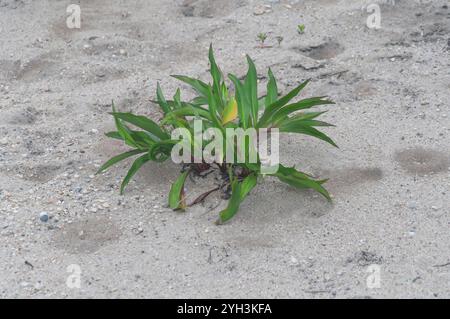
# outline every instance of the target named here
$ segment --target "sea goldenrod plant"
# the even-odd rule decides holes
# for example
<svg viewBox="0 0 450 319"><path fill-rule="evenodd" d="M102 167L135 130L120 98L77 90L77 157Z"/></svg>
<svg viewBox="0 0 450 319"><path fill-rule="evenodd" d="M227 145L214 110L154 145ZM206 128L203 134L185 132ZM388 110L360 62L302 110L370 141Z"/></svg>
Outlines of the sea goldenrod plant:
<svg viewBox="0 0 450 319"><path fill-rule="evenodd" d="M188 154L183 154L184 159L181 163L181 173L170 189L168 201L169 207L175 210L184 210L188 207L202 202L207 196L216 191L221 191L229 200L227 207L219 213L218 224L223 223L231 219L237 212L241 203L257 184L258 178L264 175L275 176L281 181L299 189L313 189L330 201L330 196L323 185L327 180L317 180L310 175L295 169L276 163L276 170L264 170L264 160L256 151L256 157L249 154L255 154L255 143L250 137L225 139L222 145L211 151L212 159L206 160L202 156L202 152L209 148L213 138L205 132L212 129L224 134L230 130L264 130L270 132L305 134L322 140L336 146L332 139L315 127L333 126L317 119L325 111L309 111L312 107L334 103L324 97L314 97L294 101L310 80L303 82L285 95L280 95L275 77L269 68L268 73L267 94L258 96L258 84L256 67L251 58L247 56L248 68L246 76L242 79L232 74L228 74L229 84L216 63L211 45L209 52L211 82L207 83L201 80L179 75L173 77L191 86L196 93L196 97L188 101L182 101L180 89L177 90L172 100L166 99L158 82L155 102L162 109L163 119L158 123L144 116L120 112L112 104L116 130L105 134L109 137L122 141L132 149L110 159L98 170L99 174L115 164L130 157L136 157L122 183L120 189L121 194L138 170L148 161L163 162L186 152L184 147L180 153L180 145L188 146ZM184 185L187 178L203 177L215 169L221 177L219 185L189 202ZM244 151L244 156L237 160L237 156L228 157L230 149L235 154ZM199 120L202 124L200 130L200 141L196 136L199 130L196 126ZM184 130L184 138L181 140L180 130Z"/></svg>

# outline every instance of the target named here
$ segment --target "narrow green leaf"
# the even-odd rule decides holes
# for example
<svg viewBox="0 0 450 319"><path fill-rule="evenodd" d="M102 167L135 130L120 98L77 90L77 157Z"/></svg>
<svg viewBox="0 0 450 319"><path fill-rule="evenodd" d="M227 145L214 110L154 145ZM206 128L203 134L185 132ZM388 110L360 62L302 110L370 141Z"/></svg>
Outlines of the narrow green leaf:
<svg viewBox="0 0 450 319"><path fill-rule="evenodd" d="M118 131L113 131L105 133L105 136L115 139L123 140L122 136L120 135Z"/></svg>
<svg viewBox="0 0 450 319"><path fill-rule="evenodd" d="M309 126L302 126L298 125L296 126L280 127L279 130L280 132L291 133L298 133L315 137L322 140L327 142L336 147L338 147L334 141L329 137L325 134L314 128Z"/></svg>
<svg viewBox="0 0 450 319"><path fill-rule="evenodd" d="M284 96L269 106L270 109L276 109L285 105L288 103L299 94L304 87L310 82L310 79L308 79L289 92L289 93Z"/></svg>
<svg viewBox="0 0 450 319"><path fill-rule="evenodd" d="M118 118L134 125L140 128L145 130L159 139L166 139L170 136L162 130L157 123L144 116L140 116L129 113L120 113L116 112L111 114Z"/></svg>
<svg viewBox="0 0 450 319"><path fill-rule="evenodd" d="M275 103L278 97L278 90L276 80L270 68L269 67L268 75L269 79L267 85L267 94L265 100L265 104L266 108L267 108L274 103Z"/></svg>
<svg viewBox="0 0 450 319"><path fill-rule="evenodd" d="M203 118L209 121L213 121L211 115L208 110L205 109L195 105L190 105L186 103L183 103L184 106L176 110L169 113L163 120L164 123L166 118L174 117L178 117L191 116L199 117Z"/></svg>
<svg viewBox="0 0 450 319"><path fill-rule="evenodd" d="M314 119L327 112L328 111L324 111L320 112L312 112L298 113L291 116L286 116L277 120L276 122L272 121L271 126L276 127L278 127L282 125L286 125L295 122L305 120L310 120Z"/></svg>
<svg viewBox="0 0 450 319"><path fill-rule="evenodd" d="M247 101L247 97L245 93L244 87L240 80L234 75L233 74L229 74L229 78L233 83L235 87L236 100L238 105L238 113L241 127L242 126L245 130L248 126L248 119L250 112L249 108L249 104Z"/></svg>
<svg viewBox="0 0 450 319"><path fill-rule="evenodd" d="M298 178L307 179L311 178L313 177L309 174L299 171L293 167L286 167L280 164L279 167L277 174L279 174L287 176L294 176Z"/></svg>
<svg viewBox="0 0 450 319"><path fill-rule="evenodd" d="M154 144L156 141L154 138L154 136L144 131L138 131L127 129L128 133L134 141L135 145L142 149L146 149L147 148ZM122 136L116 131L111 132L105 133L106 136L114 139L123 140Z"/></svg>
<svg viewBox="0 0 450 319"><path fill-rule="evenodd" d="M303 120L298 120L290 122L289 125L294 125L298 124L303 126L320 127L334 127L335 125L322 121L315 120L301 119Z"/></svg>
<svg viewBox="0 0 450 319"><path fill-rule="evenodd" d="M292 121L303 120L309 120L314 119L327 112L329 111L321 111L319 112L311 112L299 113L292 116L288 118L289 123L290 122Z"/></svg>
<svg viewBox="0 0 450 319"><path fill-rule="evenodd" d="M287 177L279 177L280 180L292 186L299 188L307 188L312 189L318 192L322 195L328 200L331 201L331 198L328 192L320 183L310 179L298 179L294 177L289 176Z"/></svg>
<svg viewBox="0 0 450 319"><path fill-rule="evenodd" d="M169 111L170 113L170 108L167 103L165 99L164 95L160 86L159 81L157 84L157 102L163 111L164 114L167 114Z"/></svg>
<svg viewBox="0 0 450 319"><path fill-rule="evenodd" d="M228 103L226 102L230 100L227 86L224 80L221 85L221 88L222 100L225 106Z"/></svg>
<svg viewBox="0 0 450 319"><path fill-rule="evenodd" d="M205 97L207 96L208 92L208 84L205 83L200 80L181 75L173 75L171 76L175 78L190 85L196 91L201 95Z"/></svg>
<svg viewBox="0 0 450 319"><path fill-rule="evenodd" d="M242 181L241 188L241 201L244 200L244 199L252 189L256 186L257 182L257 175L253 174L250 175L249 175Z"/></svg>
<svg viewBox="0 0 450 319"><path fill-rule="evenodd" d="M231 219L238 212L240 204L241 204L252 189L256 186L257 182L257 175L251 174L245 178L241 183L236 180L232 181L232 195L229 201L227 208L219 213L219 217L218 224L224 223Z"/></svg>
<svg viewBox="0 0 450 319"><path fill-rule="evenodd" d="M170 114L164 118L161 122L161 124L165 125L169 124L174 126L177 128L185 128L191 131L192 130L188 121L182 117L170 116Z"/></svg>
<svg viewBox="0 0 450 319"><path fill-rule="evenodd" d="M141 167L144 164L150 160L148 154L144 154L144 155L136 159L133 163L127 174L122 182L120 189L120 193L123 194L125 188L128 184L131 179Z"/></svg>
<svg viewBox="0 0 450 319"><path fill-rule="evenodd" d="M96 174L102 173L103 172L113 165L123 160L135 155L145 152L144 150L133 150L131 151L125 152L114 157L110 159L100 167Z"/></svg>
<svg viewBox="0 0 450 319"><path fill-rule="evenodd" d="M331 198L328 192L322 185L327 180L317 181L313 180L310 176L304 173L298 171L294 168L287 168L281 165L280 166L278 172L272 176L277 176L281 181L286 183L294 187L302 189L306 188L308 189L312 189L318 192L322 195L327 199L331 201Z"/></svg>
<svg viewBox="0 0 450 319"><path fill-rule="evenodd" d="M222 93L222 85L221 87L222 76L221 72L215 61L213 49L212 44L210 44L209 52L210 70L211 75L213 79L213 92L220 112L222 111L224 107L224 103Z"/></svg>
<svg viewBox="0 0 450 319"><path fill-rule="evenodd" d="M322 97L314 97L312 98L304 99L292 104L287 105L281 108L274 112L272 116L267 120L267 123L275 122L291 114L300 110L312 108L312 107L321 105L334 104L334 102L327 100L323 100Z"/></svg>
<svg viewBox="0 0 450 319"><path fill-rule="evenodd" d="M190 103L195 105L200 106L207 105L207 98L204 96L198 96L196 97L190 101Z"/></svg>
<svg viewBox="0 0 450 319"><path fill-rule="evenodd" d="M216 100L213 95L212 88L211 86L208 86L208 96L207 94L208 100L209 112L211 116L212 120L216 127L222 129L221 121L220 121L218 117Z"/></svg>
<svg viewBox="0 0 450 319"><path fill-rule="evenodd" d="M258 123L259 128L260 127L264 127L263 126L266 122L272 115L277 109L287 104L288 103L299 94L302 89L308 84L310 80L308 79L292 90L287 94L273 103L267 107L263 115Z"/></svg>
<svg viewBox="0 0 450 319"><path fill-rule="evenodd" d="M184 202L184 187L185 181L189 173L189 171L185 171L185 172L181 174L178 178L172 185L169 195L169 207L172 209L185 209L186 206Z"/></svg>
<svg viewBox="0 0 450 319"><path fill-rule="evenodd" d="M242 200L241 189L241 184L236 180L232 182L232 194L228 204L227 208L220 212L219 215L219 219L217 223L220 224L224 223L229 220L238 212L240 204Z"/></svg>
<svg viewBox="0 0 450 319"><path fill-rule="evenodd" d="M122 138L122 139L127 145L138 148L138 146L130 134L129 130L116 115L113 114L115 122L116 127L118 132ZM112 108L114 114L116 111L115 106L113 101L112 104Z"/></svg>
<svg viewBox="0 0 450 319"><path fill-rule="evenodd" d="M204 104L200 104L192 102L186 102L179 100L181 101L175 102L177 101L171 100L167 100L167 104L173 109L177 108L176 107L176 105L178 102L181 106L182 107L191 106L199 108L201 108L201 105L206 105L207 103L207 99L206 102ZM203 98L201 99L205 99L207 98Z"/></svg>
<svg viewBox="0 0 450 319"><path fill-rule="evenodd" d="M179 88L176 91L176 92L173 98L174 100L174 109L178 109L182 107L181 100L181 92Z"/></svg>
<svg viewBox="0 0 450 319"><path fill-rule="evenodd" d="M150 150L149 151L149 156L152 161L161 162L165 161L166 160L170 157L173 146L179 142L178 140L163 140L165 141L160 141L151 146Z"/></svg>
<svg viewBox="0 0 450 319"><path fill-rule="evenodd" d="M258 120L258 112L259 106L257 92L257 73L255 65L251 58L247 54L248 70L244 84L245 89L245 93L247 94L250 104L251 108L251 116L255 127Z"/></svg>

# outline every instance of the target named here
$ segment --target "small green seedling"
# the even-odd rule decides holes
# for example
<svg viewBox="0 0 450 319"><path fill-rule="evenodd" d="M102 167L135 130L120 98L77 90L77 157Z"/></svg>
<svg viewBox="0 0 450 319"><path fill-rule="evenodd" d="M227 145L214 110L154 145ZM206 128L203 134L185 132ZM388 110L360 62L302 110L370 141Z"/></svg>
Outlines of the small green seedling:
<svg viewBox="0 0 450 319"><path fill-rule="evenodd" d="M299 24L297 27L297 32L300 34L304 34L305 30L305 25L303 24Z"/></svg>
<svg viewBox="0 0 450 319"><path fill-rule="evenodd" d="M276 39L279 47L280 45L281 47L281 44L284 39L282 36L277 36Z"/></svg>
<svg viewBox="0 0 450 319"><path fill-rule="evenodd" d="M173 152L180 143L179 134L172 134L183 128L186 132L188 149L204 151L212 140L202 133L212 128L219 132L253 129L302 134L314 137L336 146L332 139L317 129L333 125L316 119L325 111L308 111L313 107L335 103L323 97L316 97L294 100L310 81L304 81L284 95L280 95L274 75L269 68L266 95L258 96L258 78L255 64L251 58L247 55L248 71L243 81L234 74L228 74L229 82L217 66L211 45L209 52L210 71L212 80L208 82L180 75L174 75L173 77L191 86L197 95L189 101L182 101L179 88L172 99L166 99L159 84L157 86L155 103L161 108L163 119L158 123L147 117L117 111L113 103L111 116L115 119L116 130L105 134L130 146L129 150L110 159L99 169L98 173L103 172L111 166L131 157L136 157L120 187L121 194L130 181L143 165L149 161L162 162L175 157ZM242 161L230 160L224 155L227 150L244 150L244 154L249 154L255 144L233 138L220 147L213 162L207 161L202 157L193 159L190 155L187 161L181 161L181 174L174 182L168 194L169 207L175 210L184 210L188 207L203 202L210 194L221 191L223 196L229 198L228 206L219 213L218 225L227 221L237 213L242 202L255 187L262 176L272 176L296 188L315 190L327 199L332 199L323 185L327 180L317 180L310 175L289 167L278 164L276 172L266 173L259 153L255 162L246 157ZM192 200L186 190L185 183L187 179L204 178L210 172L217 172L217 186ZM203 123L200 142L197 138L195 125L199 120ZM230 90L230 81L234 88Z"/></svg>
<svg viewBox="0 0 450 319"><path fill-rule="evenodd" d="M267 37L267 33L259 33L257 36L257 37L260 42L260 47L265 47L265 42L268 36Z"/></svg>

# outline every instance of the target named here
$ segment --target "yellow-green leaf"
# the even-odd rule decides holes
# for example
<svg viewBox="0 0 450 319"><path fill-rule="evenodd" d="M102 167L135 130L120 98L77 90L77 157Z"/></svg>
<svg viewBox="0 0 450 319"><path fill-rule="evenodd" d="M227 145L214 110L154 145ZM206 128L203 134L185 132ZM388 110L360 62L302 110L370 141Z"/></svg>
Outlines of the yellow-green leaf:
<svg viewBox="0 0 450 319"><path fill-rule="evenodd" d="M222 124L224 125L236 119L238 110L237 103L235 98L231 99L233 100L230 100L223 112L222 117Z"/></svg>

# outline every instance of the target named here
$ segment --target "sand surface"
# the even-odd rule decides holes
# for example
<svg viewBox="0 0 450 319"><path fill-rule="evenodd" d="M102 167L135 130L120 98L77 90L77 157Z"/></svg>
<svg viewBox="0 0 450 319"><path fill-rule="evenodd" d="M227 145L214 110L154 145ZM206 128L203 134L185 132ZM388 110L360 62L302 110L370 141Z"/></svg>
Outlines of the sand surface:
<svg viewBox="0 0 450 319"><path fill-rule="evenodd" d="M180 298L382 298L450 298L450 10L448 1L393 1L321 0L311 1L214 0L81 0L81 29L68 29L66 23L68 1L0 0L0 297L53 298L175 297ZM174 164L148 164L130 184L125 195L120 197L118 187L130 163L120 164L101 176L93 176L101 163L127 148L102 134L115 126L109 112L112 98L122 111L131 111L160 119L161 113L153 102L157 80L171 96L179 85L188 99L193 92L168 75L185 74L208 80L207 48L212 41L218 62L224 71L245 75L247 53L256 61L262 89L266 83L266 69L270 66L278 79L282 93L309 77L313 80L302 96L329 95L336 103L323 118L337 125L327 130L341 148L337 149L308 137L287 134L281 138L282 162L331 180L327 185L335 200L331 205L313 192L296 190L267 177L242 205L239 214L225 226L214 226L217 214L225 202L217 195L181 214L167 208L166 194L180 169ZM381 30L368 29L366 5L379 2L381 10ZM77 264L81 273L79 289L66 283ZM379 269L379 289L366 285L372 269ZM266 48L259 48L257 33L267 32ZM38 219L41 212L48 212L50 219L46 224ZM297 34L296 26L304 23L305 34ZM202 182L187 188L204 187ZM281 46L275 39L282 35Z"/></svg>

